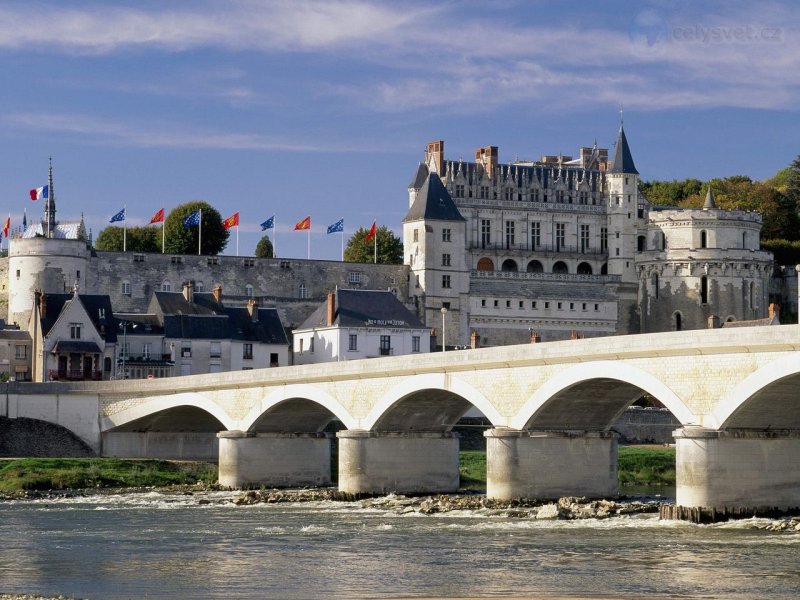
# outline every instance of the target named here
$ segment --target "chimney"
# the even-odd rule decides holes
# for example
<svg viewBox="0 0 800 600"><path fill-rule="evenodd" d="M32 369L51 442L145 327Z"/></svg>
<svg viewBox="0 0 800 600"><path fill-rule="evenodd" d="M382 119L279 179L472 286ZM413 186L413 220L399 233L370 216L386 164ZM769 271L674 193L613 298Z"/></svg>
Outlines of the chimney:
<svg viewBox="0 0 800 600"><path fill-rule="evenodd" d="M441 177L445 175L443 154L444 148L444 141L439 140L430 142L427 144L426 153L426 164L430 164L430 159L432 156L436 173Z"/></svg>
<svg viewBox="0 0 800 600"><path fill-rule="evenodd" d="M779 322L780 316L780 305L777 303L770 303L768 309L768 313L770 321L775 321Z"/></svg>
<svg viewBox="0 0 800 600"><path fill-rule="evenodd" d="M212 292L214 299L217 303L221 304L222 300L222 286L219 284L217 284L213 287Z"/></svg>
<svg viewBox="0 0 800 600"><path fill-rule="evenodd" d="M334 324L336 312L336 292L329 292L327 295L327 317L326 322L327 326L331 326Z"/></svg>
<svg viewBox="0 0 800 600"><path fill-rule="evenodd" d="M43 291L38 293L39 307L40 318L46 318L46 295Z"/></svg>
<svg viewBox="0 0 800 600"><path fill-rule="evenodd" d="M470 335L470 345L471 349L475 349L479 347L479 336L477 331L473 329Z"/></svg>
<svg viewBox="0 0 800 600"><path fill-rule="evenodd" d="M487 147L480 148L476 150L475 155L476 161L482 164L489 178L494 178L497 169L499 152L497 146L485 146Z"/></svg>
<svg viewBox="0 0 800 600"><path fill-rule="evenodd" d="M708 328L711 329L715 329L720 328L721 324L719 315L713 315L713 314L708 317Z"/></svg>
<svg viewBox="0 0 800 600"><path fill-rule="evenodd" d="M258 322L258 305L255 299L251 297L248 299L247 306L247 310L250 316L252 322L254 323Z"/></svg>
<svg viewBox="0 0 800 600"><path fill-rule="evenodd" d="M193 295L194 293L194 280L189 280L183 283L182 290L183 296L188 303L193 303L194 299Z"/></svg>
<svg viewBox="0 0 800 600"><path fill-rule="evenodd" d="M540 333L531 329L529 330L530 336L530 343L535 344L540 342Z"/></svg>

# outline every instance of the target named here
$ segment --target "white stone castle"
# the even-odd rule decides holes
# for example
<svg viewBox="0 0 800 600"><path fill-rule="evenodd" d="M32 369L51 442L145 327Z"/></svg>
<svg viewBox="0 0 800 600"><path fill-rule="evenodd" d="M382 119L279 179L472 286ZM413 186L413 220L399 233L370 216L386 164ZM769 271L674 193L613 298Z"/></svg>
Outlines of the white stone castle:
<svg viewBox="0 0 800 600"><path fill-rule="evenodd" d="M287 327L297 326L335 289L389 289L419 315L427 327L444 330L446 345L493 345L642 332L706 328L710 321L746 321L767 317L772 255L759 249L760 214L718 209L710 191L703 209L658 208L649 206L638 190L639 176L624 131L621 126L612 159L598 146L581 148L579 157L545 156L539 161L499 162L497 146L480 147L473 162L446 160L443 141L431 142L409 188L409 210L403 221L404 265L378 265L292 259L99 252L92 249L83 223L57 223L51 170L50 193L42 220L9 242L9 258L0 260L0 278L4 278L9 323L26 327L33 305L34 292L63 293L79 286L83 294L108 294L115 312L146 312L152 292L179 290L183 282L193 280L198 291L221 288L232 305L255 297L261 306L277 306Z"/></svg>

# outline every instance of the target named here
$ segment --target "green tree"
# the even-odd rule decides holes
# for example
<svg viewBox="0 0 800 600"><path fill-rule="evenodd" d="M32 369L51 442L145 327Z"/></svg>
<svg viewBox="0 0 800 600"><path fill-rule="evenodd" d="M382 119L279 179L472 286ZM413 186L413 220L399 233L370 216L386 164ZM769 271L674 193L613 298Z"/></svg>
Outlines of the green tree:
<svg viewBox="0 0 800 600"><path fill-rule="evenodd" d="M259 241L256 247L255 252L255 256L261 258L274 258L274 252L273 245L268 236L264 235Z"/></svg>
<svg viewBox="0 0 800 600"><path fill-rule="evenodd" d="M198 252L199 226L184 227L184 219L197 210L202 210L202 226L201 255L216 255L225 249L229 238L229 231L223 227L220 213L209 204L203 201L193 201L178 206L169 213L164 224L166 237L165 246L167 253L180 254L194 254Z"/></svg>
<svg viewBox="0 0 800 600"><path fill-rule="evenodd" d="M789 167L789 171L785 179L785 189L784 193L787 199L788 204L792 206L796 214L800 214L800 155L797 156Z"/></svg>
<svg viewBox="0 0 800 600"><path fill-rule="evenodd" d="M377 262L384 264L401 264L403 257L403 243L387 226L382 226L377 229L376 237L377 241ZM364 228L359 228L348 240L344 253L344 260L348 262L355 262L370 263L374 262L374 240L366 240L369 230Z"/></svg>
<svg viewBox="0 0 800 600"><path fill-rule="evenodd" d="M102 251L123 251L123 247L132 252L161 252L161 233L160 228L148 227L137 227L129 228L124 233L122 227L110 226L102 230L98 235L95 241L95 248ZM124 235L127 240L122 240Z"/></svg>

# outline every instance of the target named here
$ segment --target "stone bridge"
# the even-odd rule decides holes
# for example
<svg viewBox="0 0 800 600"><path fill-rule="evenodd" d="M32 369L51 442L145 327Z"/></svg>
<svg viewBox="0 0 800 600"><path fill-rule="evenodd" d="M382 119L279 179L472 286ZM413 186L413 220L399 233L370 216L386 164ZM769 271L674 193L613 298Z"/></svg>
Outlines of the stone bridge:
<svg viewBox="0 0 800 600"><path fill-rule="evenodd" d="M331 435L322 431L338 420L338 485L344 492L452 491L458 488L458 439L450 429L469 410L475 406L493 425L487 432L487 494L494 498L553 497L562 495L613 496L617 494L616 437L609 429L626 407L646 393L661 401L683 425L675 433L677 453L678 505L800 507L800 325L620 336L150 380L69 384L7 384L5 415L45 419L71 429L104 455L219 459L221 483L234 486L330 484Z"/></svg>

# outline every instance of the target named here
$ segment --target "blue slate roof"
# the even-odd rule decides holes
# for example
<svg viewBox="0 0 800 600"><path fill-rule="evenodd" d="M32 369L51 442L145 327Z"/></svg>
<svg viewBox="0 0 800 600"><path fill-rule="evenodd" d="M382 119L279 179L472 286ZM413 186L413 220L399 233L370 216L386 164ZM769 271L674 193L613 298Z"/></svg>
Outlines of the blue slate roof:
<svg viewBox="0 0 800 600"><path fill-rule="evenodd" d="M455 205L449 193L436 172L428 173L426 180L419 189L415 200L402 222L424 220L457 221L465 221Z"/></svg>
<svg viewBox="0 0 800 600"><path fill-rule="evenodd" d="M419 329L424 328L422 322L389 291L375 290L350 290L340 289L335 292L336 302L334 317L334 325L341 327L387 327L403 329ZM328 326L327 319L327 301L318 307L297 329L311 329Z"/></svg>
<svg viewBox="0 0 800 600"><path fill-rule="evenodd" d="M623 127L620 127L612 166L608 173L614 173L639 174L638 170L636 169Z"/></svg>

